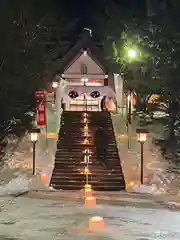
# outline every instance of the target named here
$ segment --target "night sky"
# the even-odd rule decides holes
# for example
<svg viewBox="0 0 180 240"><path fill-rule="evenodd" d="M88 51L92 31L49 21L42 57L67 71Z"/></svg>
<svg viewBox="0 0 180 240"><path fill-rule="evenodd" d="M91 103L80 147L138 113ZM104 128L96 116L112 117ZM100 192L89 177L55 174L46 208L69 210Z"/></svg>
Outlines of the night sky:
<svg viewBox="0 0 180 240"><path fill-rule="evenodd" d="M118 4L120 9L121 8L128 13L145 14L146 14L145 4L145 0L78 0L74 1L70 0L54 0L55 7L61 9L61 5L62 6L67 15L71 18L77 17L80 18L84 25L92 23L91 22L91 20L94 14L97 14L98 10L100 12L111 2L119 3Z"/></svg>

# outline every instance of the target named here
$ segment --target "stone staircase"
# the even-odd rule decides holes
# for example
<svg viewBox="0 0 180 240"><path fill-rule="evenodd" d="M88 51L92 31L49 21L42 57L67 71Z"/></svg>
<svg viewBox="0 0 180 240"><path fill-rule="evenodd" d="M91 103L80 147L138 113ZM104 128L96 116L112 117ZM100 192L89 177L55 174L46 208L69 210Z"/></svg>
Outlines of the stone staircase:
<svg viewBox="0 0 180 240"><path fill-rule="evenodd" d="M119 191L125 189L125 185L124 178L121 167L112 124L110 113L106 112L88 112L88 117L87 117L89 121L88 126L89 130L88 143L84 143L84 128L85 124L83 120L84 119L83 112L78 112L64 111L61 118L61 126L59 134L59 139L57 145L57 149L55 157L55 163L53 172L51 180L51 186L58 190L79 190L83 189L86 182L86 176L84 173L85 166L84 159L84 155L83 151L88 148L91 152L89 168L90 172L89 177L89 184L91 184L94 190L99 191ZM95 147L92 142L93 136L95 129L99 126L103 126L108 136L108 146L106 159L105 166L96 160L96 156Z"/></svg>

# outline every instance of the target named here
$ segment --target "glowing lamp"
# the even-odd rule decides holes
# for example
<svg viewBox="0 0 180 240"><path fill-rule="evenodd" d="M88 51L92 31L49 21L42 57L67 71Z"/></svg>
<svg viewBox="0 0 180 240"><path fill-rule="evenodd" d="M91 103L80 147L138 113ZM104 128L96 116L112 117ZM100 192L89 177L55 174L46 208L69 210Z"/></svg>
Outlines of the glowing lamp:
<svg viewBox="0 0 180 240"><path fill-rule="evenodd" d="M38 133L31 133L31 140L32 142L36 142L38 139Z"/></svg>
<svg viewBox="0 0 180 240"><path fill-rule="evenodd" d="M97 216L95 217L90 218L89 223L89 230L97 231L100 230L104 229L105 225L104 226L104 221L102 217Z"/></svg>
<svg viewBox="0 0 180 240"><path fill-rule="evenodd" d="M36 158L35 160L36 156L36 146L35 148L36 144L36 143L38 139L38 134L40 133L40 129L38 128L33 128L35 129L31 129L30 133L30 137L33 144L33 172L32 170L34 176L36 174L35 172L36 168L35 170L36 166L35 168L36 163L35 162Z"/></svg>
<svg viewBox="0 0 180 240"><path fill-rule="evenodd" d="M89 168L87 167L85 167L84 174L90 174Z"/></svg>
<svg viewBox="0 0 180 240"><path fill-rule="evenodd" d="M41 176L40 174L40 180L43 182L48 181L49 178L48 177L46 174L42 174Z"/></svg>
<svg viewBox="0 0 180 240"><path fill-rule="evenodd" d="M55 90L58 86L58 83L59 82L55 81L52 83L52 86Z"/></svg>
<svg viewBox="0 0 180 240"><path fill-rule="evenodd" d="M93 194L92 189L85 189L85 197L92 197Z"/></svg>
<svg viewBox="0 0 180 240"><path fill-rule="evenodd" d="M90 197L86 197L85 200L85 206L88 207L96 206L96 198L92 196Z"/></svg>
<svg viewBox="0 0 180 240"><path fill-rule="evenodd" d="M86 137L84 140L84 144L89 144L89 141Z"/></svg>
<svg viewBox="0 0 180 240"><path fill-rule="evenodd" d="M36 128L32 129L30 132L30 136L31 140L33 143L37 142L39 133L40 133L40 129Z"/></svg>
<svg viewBox="0 0 180 240"><path fill-rule="evenodd" d="M129 192L133 192L133 187L134 185L138 185L139 183L139 181L129 181L131 182L127 182L126 185L126 191Z"/></svg>
<svg viewBox="0 0 180 240"><path fill-rule="evenodd" d="M92 189L92 186L89 184L85 184L84 188L85 190L90 189Z"/></svg>
<svg viewBox="0 0 180 240"><path fill-rule="evenodd" d="M86 136L88 136L88 132L86 131L84 132L84 136L88 137Z"/></svg>
<svg viewBox="0 0 180 240"><path fill-rule="evenodd" d="M88 131L88 126L87 123L84 127L84 131Z"/></svg>
<svg viewBox="0 0 180 240"><path fill-rule="evenodd" d="M80 79L84 82L88 82L88 78L82 78Z"/></svg>
<svg viewBox="0 0 180 240"><path fill-rule="evenodd" d="M147 140L148 129L147 131L147 129L139 128L141 129L136 129L137 137L138 142L143 143Z"/></svg>
<svg viewBox="0 0 180 240"><path fill-rule="evenodd" d="M89 115L87 113L83 113L83 117L87 117Z"/></svg>
<svg viewBox="0 0 180 240"><path fill-rule="evenodd" d="M85 122L83 123L87 123L87 118L85 116L83 121Z"/></svg>
<svg viewBox="0 0 180 240"><path fill-rule="evenodd" d="M136 58L137 56L137 51L133 49L129 49L128 53L128 57L131 58Z"/></svg>
<svg viewBox="0 0 180 240"><path fill-rule="evenodd" d="M87 54L87 50L84 50L83 53L84 56L88 55Z"/></svg>

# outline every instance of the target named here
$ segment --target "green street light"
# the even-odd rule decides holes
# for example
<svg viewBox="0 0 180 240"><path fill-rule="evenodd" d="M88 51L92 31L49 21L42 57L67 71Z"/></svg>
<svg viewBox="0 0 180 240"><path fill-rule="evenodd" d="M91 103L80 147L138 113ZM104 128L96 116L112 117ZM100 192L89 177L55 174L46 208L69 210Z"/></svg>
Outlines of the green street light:
<svg viewBox="0 0 180 240"><path fill-rule="evenodd" d="M128 57L131 59L133 59L137 57L137 51L133 49L129 49L128 52Z"/></svg>

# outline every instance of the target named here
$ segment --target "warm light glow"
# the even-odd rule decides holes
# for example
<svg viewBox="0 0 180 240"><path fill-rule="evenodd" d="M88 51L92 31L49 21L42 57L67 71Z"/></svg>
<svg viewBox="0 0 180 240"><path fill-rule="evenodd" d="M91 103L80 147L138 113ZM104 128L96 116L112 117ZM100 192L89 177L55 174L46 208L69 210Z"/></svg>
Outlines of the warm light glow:
<svg viewBox="0 0 180 240"><path fill-rule="evenodd" d="M40 180L43 181L48 181L48 177L45 173L41 175L40 176Z"/></svg>
<svg viewBox="0 0 180 240"><path fill-rule="evenodd" d="M148 129L142 128L138 128L140 129L136 129L137 136L137 140L141 143L144 143L147 139Z"/></svg>
<svg viewBox="0 0 180 240"><path fill-rule="evenodd" d="M83 113L83 117L87 117L89 115L87 113Z"/></svg>
<svg viewBox="0 0 180 240"><path fill-rule="evenodd" d="M84 136L86 137L90 136L89 132L86 128L84 131Z"/></svg>
<svg viewBox="0 0 180 240"><path fill-rule="evenodd" d="M96 216L98 217L92 217L89 221L89 229L95 231L101 230L104 229L105 225L104 226L104 221L102 217Z"/></svg>
<svg viewBox="0 0 180 240"><path fill-rule="evenodd" d="M86 137L84 140L84 144L89 144L89 141Z"/></svg>
<svg viewBox="0 0 180 240"><path fill-rule="evenodd" d="M136 58L137 54L136 50L132 49L129 49L128 53L128 57L131 58Z"/></svg>
<svg viewBox="0 0 180 240"><path fill-rule="evenodd" d="M87 123L84 127L84 131L88 131L88 126Z"/></svg>
<svg viewBox="0 0 180 240"><path fill-rule="evenodd" d="M85 200L85 206L88 207L96 206L96 198L92 196L93 197L86 197Z"/></svg>
<svg viewBox="0 0 180 240"><path fill-rule="evenodd" d="M88 167L85 167L84 174L91 174Z"/></svg>
<svg viewBox="0 0 180 240"><path fill-rule="evenodd" d="M82 78L80 79L84 82L88 82L88 78Z"/></svg>
<svg viewBox="0 0 180 240"><path fill-rule="evenodd" d="M85 100L72 100L71 99L70 104L78 106L79 105L83 105ZM99 102L96 100L87 100L87 104L88 106L92 106L93 105L94 106L99 105Z"/></svg>
<svg viewBox="0 0 180 240"><path fill-rule="evenodd" d="M83 52L84 57L85 56L87 55L87 51L85 49Z"/></svg>
<svg viewBox="0 0 180 240"><path fill-rule="evenodd" d="M56 81L55 80L52 84L53 89L54 88L57 88L58 86L58 82Z"/></svg>
<svg viewBox="0 0 180 240"><path fill-rule="evenodd" d="M138 185L139 185L139 181L135 180L135 181L126 182L126 192L133 192L133 186Z"/></svg>
<svg viewBox="0 0 180 240"><path fill-rule="evenodd" d="M84 136L88 137L86 136L88 136L88 132L86 131L84 132Z"/></svg>
<svg viewBox="0 0 180 240"><path fill-rule="evenodd" d="M131 95L128 95L127 98L128 101L132 100L131 99Z"/></svg>
<svg viewBox="0 0 180 240"><path fill-rule="evenodd" d="M92 193L92 189L85 189L85 197L92 197L93 191Z"/></svg>
<svg viewBox="0 0 180 240"><path fill-rule="evenodd" d="M32 133L31 134L31 140L32 142L36 142L38 139L38 133L34 133L36 132Z"/></svg>
<svg viewBox="0 0 180 240"><path fill-rule="evenodd" d="M85 184L84 188L85 190L88 189L92 189L92 186L89 184Z"/></svg>
<svg viewBox="0 0 180 240"><path fill-rule="evenodd" d="M50 139L56 139L57 137L57 133L53 133L49 132L51 133L47 133L47 138Z"/></svg>
<svg viewBox="0 0 180 240"><path fill-rule="evenodd" d="M83 123L87 123L87 118L85 117L83 121L85 122Z"/></svg>
<svg viewBox="0 0 180 240"><path fill-rule="evenodd" d="M144 143L147 139L147 134L145 133L138 133L137 136L139 142Z"/></svg>

